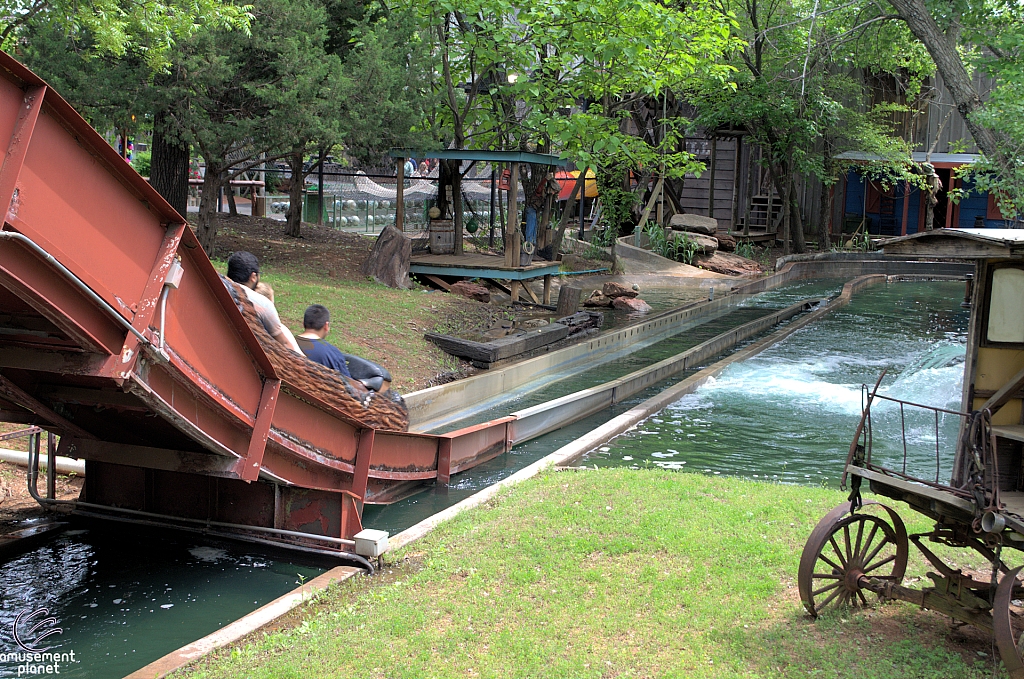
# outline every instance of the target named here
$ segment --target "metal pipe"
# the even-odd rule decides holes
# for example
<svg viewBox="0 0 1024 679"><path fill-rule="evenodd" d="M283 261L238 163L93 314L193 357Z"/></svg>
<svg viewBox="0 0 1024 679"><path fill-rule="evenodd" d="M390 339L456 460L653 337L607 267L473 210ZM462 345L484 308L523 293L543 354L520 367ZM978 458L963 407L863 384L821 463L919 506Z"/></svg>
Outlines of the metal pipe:
<svg viewBox="0 0 1024 679"><path fill-rule="evenodd" d="M159 339L159 348L164 349L164 338L165 322L166 304L169 291L169 286L165 285L162 290L160 301L160 316Z"/></svg>
<svg viewBox="0 0 1024 679"><path fill-rule="evenodd" d="M11 240L16 240L23 243L53 266L76 287L91 300L97 304L117 322L134 335L144 344L151 345L151 342L115 309L92 290L73 273L46 251L29 238L20 233L11 231L0 231L0 239Z"/></svg>
<svg viewBox="0 0 1024 679"><path fill-rule="evenodd" d="M29 460L27 478L28 490L33 499L42 506L57 505L72 505L77 502L73 500L62 500L43 498L39 495L37 487L39 463L40 434L32 434L29 446Z"/></svg>
<svg viewBox="0 0 1024 679"><path fill-rule="evenodd" d="M323 536L296 531L213 521L174 516L123 508L119 508L79 501L76 506L83 507L88 507L102 510L159 519L241 530L247 530L303 539L312 539L342 545L354 547L355 541L347 539Z"/></svg>
<svg viewBox="0 0 1024 679"><path fill-rule="evenodd" d="M85 468L84 462L65 457L57 457L55 465L57 472L63 474L69 474L73 473L79 476L84 476ZM0 461L5 462L23 467L28 467L29 463L29 453L25 452L6 449L0 449Z"/></svg>

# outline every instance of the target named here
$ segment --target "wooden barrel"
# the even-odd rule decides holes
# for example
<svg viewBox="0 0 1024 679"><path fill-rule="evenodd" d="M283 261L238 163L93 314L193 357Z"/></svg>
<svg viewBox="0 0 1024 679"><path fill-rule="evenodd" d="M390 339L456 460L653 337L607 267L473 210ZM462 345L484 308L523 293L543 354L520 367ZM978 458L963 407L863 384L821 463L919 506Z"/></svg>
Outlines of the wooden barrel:
<svg viewBox="0 0 1024 679"><path fill-rule="evenodd" d="M452 220L431 220L429 227L429 245L431 254L437 255L444 254L454 254L454 242L455 228Z"/></svg>

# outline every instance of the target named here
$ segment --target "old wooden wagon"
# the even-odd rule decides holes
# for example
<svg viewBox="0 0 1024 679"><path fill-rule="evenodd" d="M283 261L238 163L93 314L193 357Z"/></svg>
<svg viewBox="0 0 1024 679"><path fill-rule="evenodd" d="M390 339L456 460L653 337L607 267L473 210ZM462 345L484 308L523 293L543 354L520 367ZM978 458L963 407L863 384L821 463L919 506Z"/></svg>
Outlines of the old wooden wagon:
<svg viewBox="0 0 1024 679"><path fill-rule="evenodd" d="M993 633L1006 669L1014 679L1024 678L1024 660L1021 656L1019 599L1024 598L1020 552L1024 550L1024 322L1024 231L997 229L943 229L885 241L885 255L973 260L976 269L963 304L971 309L964 373L962 403L959 410L928 407L879 393L879 383L865 391L865 408L850 449L843 477L851 492L850 500L826 515L811 533L801 556L798 581L802 602L812 617L831 607L868 605L868 596L908 601ZM923 472L919 459L908 467L907 447L910 411L918 423L934 421L934 462ZM909 535L896 509L861 498L865 480L872 493L900 502L935 522L930 531ZM911 542L932 566L931 585L913 589L902 584ZM937 555L936 545L974 551L991 565L987 573L965 572ZM903 456L887 454L888 467L876 450L883 434L873 411L883 406L893 415L885 419L900 429L894 440L902 438ZM948 446L941 444L940 421L959 427Z"/></svg>

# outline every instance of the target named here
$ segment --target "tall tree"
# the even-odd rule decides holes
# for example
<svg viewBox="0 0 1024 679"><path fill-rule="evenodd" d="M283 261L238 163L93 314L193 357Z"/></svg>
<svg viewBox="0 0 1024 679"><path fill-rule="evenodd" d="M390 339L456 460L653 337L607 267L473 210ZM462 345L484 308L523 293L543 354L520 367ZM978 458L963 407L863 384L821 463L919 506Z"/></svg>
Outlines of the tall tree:
<svg viewBox="0 0 1024 679"><path fill-rule="evenodd" d="M1020 95L1024 75L1024 6L1011 0L954 0L950 2L926 4L923 0L889 0L909 29L926 47L984 159L975 169L979 189L996 191L1005 214L1024 214L1024 126L1021 122L1024 111ZM996 86L986 102L976 86L972 74L978 67L996 79Z"/></svg>

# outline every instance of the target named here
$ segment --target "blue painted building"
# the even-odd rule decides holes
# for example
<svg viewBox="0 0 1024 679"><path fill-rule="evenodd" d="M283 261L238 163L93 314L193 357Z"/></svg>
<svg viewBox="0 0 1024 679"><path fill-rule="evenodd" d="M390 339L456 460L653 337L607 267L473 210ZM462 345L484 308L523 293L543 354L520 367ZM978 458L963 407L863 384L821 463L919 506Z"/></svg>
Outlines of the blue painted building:
<svg viewBox="0 0 1024 679"><path fill-rule="evenodd" d="M861 229L861 224L866 223L867 233L875 235L899 235L912 234L924 229L927 209L927 194L916 187L900 184L887 188L878 181L866 179L854 166L836 187L835 205L839 208L833 216L832 232L853 233ZM1020 225L1020 221L1004 218L991 195L974 191L972 181L955 178L955 168L975 163L979 157L975 154L932 153L930 161L935 168L944 188L938 195L933 224L934 228L952 227L967 228L1006 228ZM858 162L868 163L874 159L865 154L845 153L838 158ZM967 190L967 196L957 204L949 200L948 191L952 188ZM920 163L925 162L925 153L914 152L913 161Z"/></svg>

